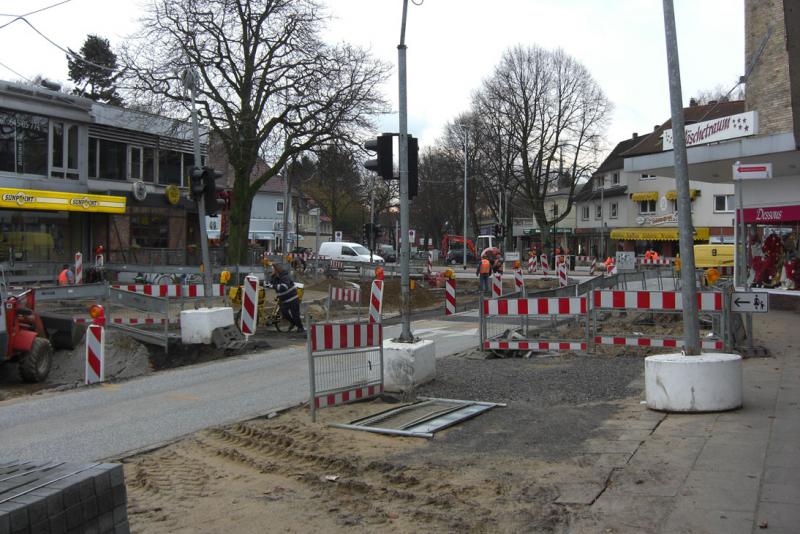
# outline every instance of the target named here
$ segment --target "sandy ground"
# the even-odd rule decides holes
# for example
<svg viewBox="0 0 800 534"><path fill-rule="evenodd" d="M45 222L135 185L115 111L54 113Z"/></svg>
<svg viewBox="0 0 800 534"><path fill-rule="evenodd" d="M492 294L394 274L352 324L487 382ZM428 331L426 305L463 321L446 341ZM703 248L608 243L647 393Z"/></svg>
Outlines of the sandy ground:
<svg viewBox="0 0 800 534"><path fill-rule="evenodd" d="M637 378L641 371L641 358L596 358L564 357L495 360L475 359L462 355L443 359L441 377L423 389L427 395L466 399L471 390L481 399L509 403L437 434L434 440L385 436L326 427L328 421L344 422L391 407L380 400L320 410L319 422L311 424L308 412L303 406L275 416L202 431L171 445L124 460L129 499L128 511L133 532L373 532L381 528L399 532L567 532L576 491L581 493L581 481L590 480L600 488L614 467L628 457L590 447L594 440L603 436L610 419L634 427L648 415L639 407ZM597 381L600 374L609 380Z"/></svg>

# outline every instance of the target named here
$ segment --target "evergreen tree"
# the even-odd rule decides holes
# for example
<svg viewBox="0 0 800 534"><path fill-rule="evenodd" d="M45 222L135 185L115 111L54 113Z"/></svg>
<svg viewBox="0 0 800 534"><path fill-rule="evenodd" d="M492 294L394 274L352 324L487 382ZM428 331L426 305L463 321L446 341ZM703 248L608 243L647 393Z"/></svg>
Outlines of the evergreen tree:
<svg viewBox="0 0 800 534"><path fill-rule="evenodd" d="M109 41L99 36L89 34L86 39L79 53L69 50L71 54L67 56L70 81L75 82L74 94L86 97L96 101L110 104L119 105L123 103L117 92L115 85L117 77L117 58L111 49Z"/></svg>

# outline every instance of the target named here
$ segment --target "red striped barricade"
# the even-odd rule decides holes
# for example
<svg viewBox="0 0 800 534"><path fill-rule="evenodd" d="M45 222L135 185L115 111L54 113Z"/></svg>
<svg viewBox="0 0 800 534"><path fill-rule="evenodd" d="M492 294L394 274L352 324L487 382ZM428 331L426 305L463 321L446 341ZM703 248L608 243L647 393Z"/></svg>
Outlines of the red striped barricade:
<svg viewBox="0 0 800 534"><path fill-rule="evenodd" d="M75 271L74 275L74 280L75 284L83 284L83 260L81 252L76 252L74 258L75 263L74 267Z"/></svg>
<svg viewBox="0 0 800 534"><path fill-rule="evenodd" d="M592 275L596 274L597 268L597 262L596 258L592 258L590 265L590 267L589 274Z"/></svg>
<svg viewBox="0 0 800 534"><path fill-rule="evenodd" d="M542 274L546 276L549 274L549 262L548 258L546 254L541 254L540 259Z"/></svg>
<svg viewBox="0 0 800 534"><path fill-rule="evenodd" d="M383 392L383 332L381 323L311 323L309 318L307 341L309 371L310 395L309 402L312 420L316 422L316 409L351 402L377 396Z"/></svg>
<svg viewBox="0 0 800 534"><path fill-rule="evenodd" d="M643 291L597 290L592 293L592 304L593 324L597 326L599 312L615 310L628 310L658 314L675 314L683 311L681 292L672 291ZM623 334L609 333L604 330L602 335L596 332L592 335L594 343L600 345L617 345L647 347L679 348L683 346L683 341L680 335L670 336L648 335L644 334L631 336L629 332ZM701 340L701 348L712 350L724 350L724 322L722 318L724 311L723 293L714 291L704 291L697 294L698 312L718 316L719 331L709 338L705 337Z"/></svg>
<svg viewBox="0 0 800 534"><path fill-rule="evenodd" d="M173 324L179 323L179 319L177 317L163 318L156 318L144 315L135 315L137 316L115 317L111 317L107 318L107 323L111 324L134 325L162 325L166 323ZM92 318L85 316L73 316L73 324L88 324L92 322Z"/></svg>
<svg viewBox="0 0 800 534"><path fill-rule="evenodd" d="M433 254L432 250L428 252L427 261L427 267L426 265L427 273L430 277L431 276L433 271L432 268Z"/></svg>
<svg viewBox="0 0 800 534"><path fill-rule="evenodd" d="M185 285L173 284L115 284L110 286L115 289L120 289L131 292L145 295L172 298L200 298L205 296L205 289L203 284L189 284ZM225 297L226 288L225 284L212 284L212 296L217 297Z"/></svg>
<svg viewBox="0 0 800 534"><path fill-rule="evenodd" d="M445 278L445 315L452 315L456 313L456 283L455 278Z"/></svg>
<svg viewBox="0 0 800 534"><path fill-rule="evenodd" d="M384 282L383 280L373 280L371 287L369 309L369 323L382 323L382 306Z"/></svg>
<svg viewBox="0 0 800 534"><path fill-rule="evenodd" d="M531 255L528 260L528 273L531 274L537 273L539 269L539 265L538 258L536 255Z"/></svg>
<svg viewBox="0 0 800 534"><path fill-rule="evenodd" d="M491 279L492 277L492 298L500 298L502 294L502 273L493 273Z"/></svg>
<svg viewBox="0 0 800 534"><path fill-rule="evenodd" d="M654 265L659 266L667 266L672 264L673 258L646 259L642 257L638 257L636 260L637 264L641 265L650 266Z"/></svg>
<svg viewBox="0 0 800 534"><path fill-rule="evenodd" d="M105 363L104 359L105 339L104 327L96 324L92 324L87 327L86 338L85 380L85 384L92 384L104 381Z"/></svg>
<svg viewBox="0 0 800 534"><path fill-rule="evenodd" d="M525 287L524 282L523 273L521 269L514 269L514 279L516 292L521 296L525 296Z"/></svg>
<svg viewBox="0 0 800 534"><path fill-rule="evenodd" d="M329 321L330 318L330 312L333 302L351 303L358 307L361 302L361 288L353 283L354 287L337 287L329 286L328 299L326 309L326 316Z"/></svg>
<svg viewBox="0 0 800 534"><path fill-rule="evenodd" d="M245 336L249 336L254 334L256 329L258 308L257 304L258 292L258 279L254 276L249 275L245 277L243 287L244 285L240 322L240 329Z"/></svg>
<svg viewBox="0 0 800 534"><path fill-rule="evenodd" d="M102 253L97 253L95 256L95 268L100 269L104 268L104 254Z"/></svg>
<svg viewBox="0 0 800 534"><path fill-rule="evenodd" d="M588 325L587 320L587 297L548 297L546 298L504 298L483 300L480 310L480 350L585 350L587 346ZM574 329L574 319L584 323L584 328L579 329L586 334L577 338L567 330Z"/></svg>
<svg viewBox="0 0 800 534"><path fill-rule="evenodd" d="M558 275L559 287L564 287L568 285L567 263L562 259L557 265L557 271Z"/></svg>

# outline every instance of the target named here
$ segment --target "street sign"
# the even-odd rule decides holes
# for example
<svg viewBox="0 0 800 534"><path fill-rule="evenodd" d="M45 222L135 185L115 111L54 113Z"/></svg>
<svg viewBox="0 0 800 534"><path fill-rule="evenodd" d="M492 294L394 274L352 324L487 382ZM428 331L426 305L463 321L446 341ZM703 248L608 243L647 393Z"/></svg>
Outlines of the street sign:
<svg viewBox="0 0 800 534"><path fill-rule="evenodd" d="M732 312L766 313L769 311L768 298L768 293L764 292L733 292L731 299Z"/></svg>
<svg viewBox="0 0 800 534"><path fill-rule="evenodd" d="M342 232L340 231L335 231L334 234L336 243L337 242L341 242L342 240Z"/></svg>
<svg viewBox="0 0 800 534"><path fill-rule="evenodd" d="M629 271L636 271L635 252L629 251L617 251L615 265L618 272Z"/></svg>
<svg viewBox="0 0 800 534"><path fill-rule="evenodd" d="M411 242L413 245L416 241L415 240L415 230L413 229L409 229L408 231L410 244Z"/></svg>
<svg viewBox="0 0 800 534"><path fill-rule="evenodd" d="M772 163L738 163L733 165L733 180L756 179L768 179L772 178Z"/></svg>

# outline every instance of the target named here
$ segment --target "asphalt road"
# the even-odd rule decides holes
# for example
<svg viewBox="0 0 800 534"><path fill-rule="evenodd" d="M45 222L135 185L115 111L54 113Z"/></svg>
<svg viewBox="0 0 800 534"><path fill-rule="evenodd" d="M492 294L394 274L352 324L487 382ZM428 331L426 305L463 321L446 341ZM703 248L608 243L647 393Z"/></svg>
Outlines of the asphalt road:
<svg viewBox="0 0 800 534"><path fill-rule="evenodd" d="M297 344L286 348L157 373L123 382L13 399L0 403L0 458L86 462L117 457L129 452L159 444L210 426L220 425L267 414L305 401L308 397L308 371L305 344L299 339ZM477 319L474 313L452 321L436 320L415 321L412 326L413 333L422 339L435 339L437 358L477 346ZM385 338L396 337L400 331L400 325L386 327Z"/></svg>

